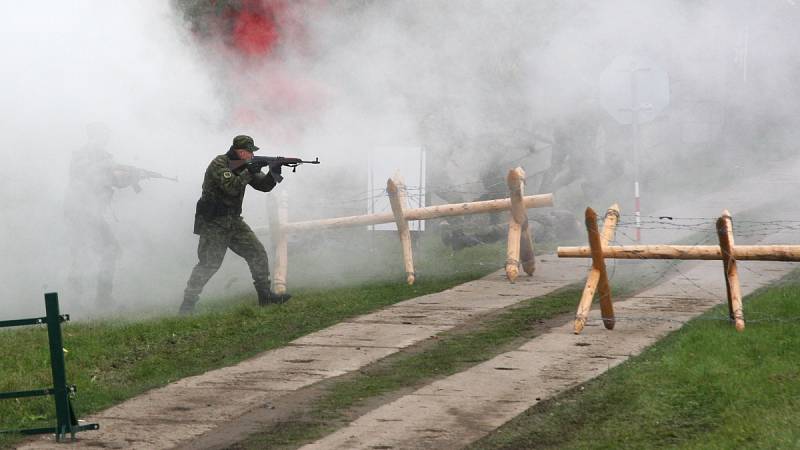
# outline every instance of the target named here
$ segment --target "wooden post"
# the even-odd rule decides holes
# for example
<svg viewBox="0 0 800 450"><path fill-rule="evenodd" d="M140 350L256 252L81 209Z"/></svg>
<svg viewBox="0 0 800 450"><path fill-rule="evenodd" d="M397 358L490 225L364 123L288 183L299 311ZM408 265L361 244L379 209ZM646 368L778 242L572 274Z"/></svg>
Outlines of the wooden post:
<svg viewBox="0 0 800 450"><path fill-rule="evenodd" d="M516 172L515 177L519 178L519 190L517 195L516 190L509 187L512 192L510 196L512 203L511 213L515 221L522 219L522 224L520 240L520 262L524 271L528 276L532 276L535 269L535 257L530 222L527 216L527 211L523 204L524 193L525 173L521 167L518 167L511 172ZM517 185L515 181L515 189ZM518 198L514 199L518 194Z"/></svg>
<svg viewBox="0 0 800 450"><path fill-rule="evenodd" d="M609 242L613 241L615 235L615 231L619 218L619 205L613 204L607 211L604 221L602 238L600 238L599 247L594 253L599 256L593 258L593 266L598 259L602 272L599 287L601 314L605 328L610 330L614 328L614 315L610 285L607 276L603 253L604 248L607 247Z"/></svg>
<svg viewBox="0 0 800 450"><path fill-rule="evenodd" d="M587 277L586 284L579 303L574 326L574 333L579 334L585 326L595 292L599 292L601 310L604 326L610 330L614 328L614 315L610 289L603 255L604 247L613 239L619 216L619 207L615 204L608 209L605 219L602 238L597 227L597 215L591 208L587 208L585 218L592 259L592 266Z"/></svg>
<svg viewBox="0 0 800 450"><path fill-rule="evenodd" d="M521 231L521 244L520 255L522 268L528 276L532 276L535 270L535 257L532 234L530 224L526 216L526 220Z"/></svg>
<svg viewBox="0 0 800 450"><path fill-rule="evenodd" d="M276 259L273 280L273 291L278 294L284 294L287 290L288 258L288 232L285 227L288 223L288 195L284 190L278 194L278 205L277 216L278 228L276 246Z"/></svg>
<svg viewBox="0 0 800 450"><path fill-rule="evenodd" d="M727 238L727 221L722 219L727 215L728 210L724 210L722 216L718 219L716 223L718 238L720 241L720 258L723 264L723 269L725 278L726 294L729 312L729 316L730 320L734 320L731 287L729 272L729 259L736 258L731 254L733 253L729 247L726 252L722 241ZM727 245L732 245L729 241Z"/></svg>
<svg viewBox="0 0 800 450"><path fill-rule="evenodd" d="M404 209L407 202L404 183L398 174L387 180L387 190L402 246L404 265L407 277L407 284L413 285L415 278L411 240L410 232L407 219L405 218Z"/></svg>
<svg viewBox="0 0 800 450"><path fill-rule="evenodd" d="M522 203L522 190L525 174L522 168L518 167L515 169L510 170L507 176L507 184L510 192L509 197L511 202L507 246L506 273L508 279L513 283L519 274L522 232L523 228L526 224L527 218L526 210Z"/></svg>
<svg viewBox="0 0 800 450"><path fill-rule="evenodd" d="M730 318L734 321L736 330L740 332L744 330L745 326L741 293L738 273L734 249L734 241L731 217L729 212L726 209L716 223L726 282Z"/></svg>

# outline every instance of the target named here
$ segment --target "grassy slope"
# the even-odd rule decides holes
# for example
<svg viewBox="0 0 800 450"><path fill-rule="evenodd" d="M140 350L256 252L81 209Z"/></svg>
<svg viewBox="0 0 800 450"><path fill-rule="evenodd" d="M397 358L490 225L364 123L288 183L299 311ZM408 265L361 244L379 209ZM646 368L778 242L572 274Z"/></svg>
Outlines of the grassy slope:
<svg viewBox="0 0 800 450"><path fill-rule="evenodd" d="M565 448L631 449L654 448L719 449L742 448L800 448L800 336L800 271L795 271L780 284L753 294L746 299L746 318L788 318L786 321L750 321L744 333L738 334L728 323L702 319L721 314L719 310L711 311L634 358L576 389L532 408L472 447L476 449Z"/></svg>
<svg viewBox="0 0 800 450"><path fill-rule="evenodd" d="M429 242L428 253L421 255L418 272L423 275L413 288L402 283L402 270L392 280L353 285L337 282L332 288L296 290L294 299L285 305L263 308L255 306L254 295L203 303L202 314L186 318L171 316L126 322L100 321L67 323L64 328L68 382L78 385L77 407L79 416L107 407L150 389L187 376L232 364L263 351L281 346L298 337L334 324L346 318L365 313L413 297L439 291L484 275L499 267L504 253L499 245L484 245L454 254L445 251L435 242ZM0 331L0 392L38 388L50 385L46 330L42 327L27 327ZM54 418L54 409L50 398L0 400L0 429L48 426ZM399 259L399 251L386 253L387 261L371 260L378 274ZM0 447L14 441L0 436ZM436 275L426 277L433 267L437 268Z"/></svg>

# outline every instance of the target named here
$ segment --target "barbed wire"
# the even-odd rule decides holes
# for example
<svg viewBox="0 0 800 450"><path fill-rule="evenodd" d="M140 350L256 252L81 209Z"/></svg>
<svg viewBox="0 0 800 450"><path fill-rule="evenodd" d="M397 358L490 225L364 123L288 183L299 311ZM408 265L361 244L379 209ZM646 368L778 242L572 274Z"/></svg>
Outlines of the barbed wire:
<svg viewBox="0 0 800 450"><path fill-rule="evenodd" d="M713 228L717 217L707 217L697 216L681 217L666 215L639 215L640 224L636 225L636 214L620 214L619 228L637 227L641 230L654 230L707 231ZM459 183L420 185L406 185L402 188L408 197L420 202L423 195L430 194L458 194L480 196L492 196L504 193L493 189L506 186L506 182L503 178L487 185L483 179ZM734 218L735 236L753 238L767 237L780 231L800 231L800 219L771 219L763 220ZM310 206L330 207L335 206L353 206L386 199L389 195L385 188L372 188L359 191L349 198L323 199L306 202ZM524 177L526 182L543 175L546 171L540 171Z"/></svg>
<svg viewBox="0 0 800 450"><path fill-rule="evenodd" d="M668 260L672 262L664 264L663 268L658 267L649 259L641 255L637 255L635 259L648 265L654 270L656 274L661 274L661 276L657 276L652 285L638 290L643 291L661 283L661 279L665 278L669 272L673 271L682 279L701 291L716 298L718 294L709 290L696 282L687 275L679 268L682 260ZM663 283L670 283L675 288L688 297L696 297L673 280L667 280ZM712 236L702 236L700 240L691 245L702 245L708 241ZM633 240L632 237L623 231L618 230L616 231L628 240Z"/></svg>
<svg viewBox="0 0 800 450"><path fill-rule="evenodd" d="M494 188L506 186L506 181L503 179L487 185L484 180L480 180L451 184L435 184L426 186L416 185L405 185L404 189L406 192L413 191L421 192L423 189L428 192L434 194L453 194L453 193L478 196L485 195L500 194L500 191L493 191ZM385 188L374 188L358 191L349 198L333 200L322 200L311 203L318 204L331 205L364 202L374 199L384 197L388 195ZM523 178L525 182L542 175L543 170ZM470 189L473 185L475 189Z"/></svg>
<svg viewBox="0 0 800 450"><path fill-rule="evenodd" d="M638 226L634 220L620 220L616 228L623 229L637 228L641 230L656 231L672 231L705 232L716 233L716 218L708 218L704 220L700 218L687 218L669 217L668 219L656 220L642 220ZM733 220L735 238L764 238L773 236L780 233L800 232L800 221L791 219L751 220L737 220ZM627 215L620 216L634 218L636 216ZM601 224L603 219L598 218L598 224ZM685 223L680 222L682 219Z"/></svg>

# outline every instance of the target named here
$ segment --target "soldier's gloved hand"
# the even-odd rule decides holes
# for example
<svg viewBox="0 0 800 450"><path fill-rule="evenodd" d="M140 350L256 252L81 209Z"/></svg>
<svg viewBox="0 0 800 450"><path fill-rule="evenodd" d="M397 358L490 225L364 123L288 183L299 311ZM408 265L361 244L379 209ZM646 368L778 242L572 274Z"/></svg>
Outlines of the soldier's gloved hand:
<svg viewBox="0 0 800 450"><path fill-rule="evenodd" d="M278 163L273 163L269 165L269 172L277 175L281 175L282 168L282 164Z"/></svg>
<svg viewBox="0 0 800 450"><path fill-rule="evenodd" d="M246 165L248 171L252 174L256 174L261 172L261 168L254 164L250 162L249 161Z"/></svg>
<svg viewBox="0 0 800 450"><path fill-rule="evenodd" d="M269 172L275 182L278 183L282 182L283 178L281 174L281 170L282 166L280 163L273 163L269 165Z"/></svg>

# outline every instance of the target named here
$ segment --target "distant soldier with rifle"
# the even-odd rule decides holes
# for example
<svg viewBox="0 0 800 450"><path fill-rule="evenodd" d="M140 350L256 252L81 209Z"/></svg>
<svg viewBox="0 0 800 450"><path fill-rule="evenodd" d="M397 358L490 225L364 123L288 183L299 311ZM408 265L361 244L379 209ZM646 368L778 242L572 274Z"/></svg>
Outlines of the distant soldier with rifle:
<svg viewBox="0 0 800 450"><path fill-rule="evenodd" d="M254 157L253 153L259 149L251 136L240 135L235 137L228 152L213 159L206 171L202 187L202 194L197 204L194 225L194 233L199 235L198 256L199 260L191 274L184 292L184 298L179 310L181 314L193 313L201 291L220 266L228 248L246 260L249 266L260 306L284 303L290 298L289 294L275 294L270 288L270 279L267 254L262 244L241 216L244 193L248 185L262 192L270 192L282 179L281 166L295 167L303 163L319 164L319 161L305 161L295 158L271 157ZM268 174L260 171L268 166Z"/></svg>
<svg viewBox="0 0 800 450"><path fill-rule="evenodd" d="M95 284L95 306L113 305L112 294L116 264L121 254L121 248L108 221L107 217L115 190L131 186L137 193L141 190L139 181L149 178L162 178L177 181L157 173L134 167L116 164L112 155L107 149L110 133L106 124L94 123L87 126L87 144L72 154L69 171L69 181L65 196L64 211L70 241L71 261L68 279L68 288L71 295L81 297Z"/></svg>

